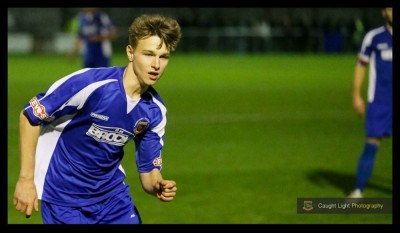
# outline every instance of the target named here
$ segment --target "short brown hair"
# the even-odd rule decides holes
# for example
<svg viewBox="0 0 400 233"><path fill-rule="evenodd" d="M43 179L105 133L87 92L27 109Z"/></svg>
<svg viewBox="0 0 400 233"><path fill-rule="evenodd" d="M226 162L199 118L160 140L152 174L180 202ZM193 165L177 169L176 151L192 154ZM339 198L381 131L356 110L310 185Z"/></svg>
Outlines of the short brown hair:
<svg viewBox="0 0 400 233"><path fill-rule="evenodd" d="M176 20L168 17L157 14L145 14L138 17L134 20L129 28L129 44L135 49L140 39L145 39L152 36L157 36L161 38L162 43L160 45L160 49L164 42L167 48L171 52L175 50L180 40L181 36L181 30L180 26Z"/></svg>

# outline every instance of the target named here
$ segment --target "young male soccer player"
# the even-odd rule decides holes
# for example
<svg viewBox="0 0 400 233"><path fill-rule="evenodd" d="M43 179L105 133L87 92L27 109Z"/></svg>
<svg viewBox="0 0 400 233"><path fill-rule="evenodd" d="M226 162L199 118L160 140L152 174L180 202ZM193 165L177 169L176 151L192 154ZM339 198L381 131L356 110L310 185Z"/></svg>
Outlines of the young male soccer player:
<svg viewBox="0 0 400 233"><path fill-rule="evenodd" d="M364 102L361 96L361 88L365 73L367 64L370 64L369 72L368 101L366 112L366 142L362 153L358 161L357 176L355 190L348 196L354 198L362 198L365 186L372 174L376 154L383 137L391 136L392 132L392 36L393 32L392 25L392 8L383 8L382 13L385 20L385 25L368 32L364 38L355 69L353 87L353 106L356 113L362 116L365 112L365 107Z"/></svg>
<svg viewBox="0 0 400 233"><path fill-rule="evenodd" d="M44 224L136 224L141 223L138 211L130 195L129 186L124 182L125 176L121 163L124 153L123 148L130 139L134 140L136 147L136 162L142 187L148 193L163 201L173 201L177 191L176 182L172 180L164 180L160 171L162 167L162 152L166 122L166 108L162 100L152 86L160 79L168 63L170 54L176 47L181 37L181 29L176 20L159 15L142 15L134 20L129 29L129 43L126 47L126 52L129 62L126 67L86 68L68 75L52 84L46 92L38 94L27 103L20 116L20 141L21 165L19 178L16 185L13 201L17 210L30 216L33 210L38 211L38 199L42 200L41 212Z"/></svg>

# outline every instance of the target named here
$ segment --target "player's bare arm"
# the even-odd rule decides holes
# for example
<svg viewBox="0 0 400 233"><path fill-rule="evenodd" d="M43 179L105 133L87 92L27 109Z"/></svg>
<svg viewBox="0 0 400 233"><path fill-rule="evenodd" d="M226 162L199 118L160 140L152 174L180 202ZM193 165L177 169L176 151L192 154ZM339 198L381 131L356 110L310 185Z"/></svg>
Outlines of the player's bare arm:
<svg viewBox="0 0 400 233"><path fill-rule="evenodd" d="M153 170L147 173L140 173L140 179L143 189L143 190L152 195L156 196L159 200L163 201L168 202L173 200L176 194L177 189L176 184L176 182L172 180L163 180L161 173L158 169L153 169Z"/></svg>
<svg viewBox="0 0 400 233"><path fill-rule="evenodd" d="M353 85L353 90L352 94L353 98L353 108L356 114L360 116L364 115L365 111L365 104L361 94L362 84L364 79L365 71L366 69L364 65L357 64L355 68L354 74Z"/></svg>
<svg viewBox="0 0 400 233"><path fill-rule="evenodd" d="M37 211L39 210L36 189L34 182L34 173L35 153L37 142L38 137L40 132L40 127L31 124L25 115L23 110L20 115L20 157L21 165L20 172L13 199L13 203L18 211L25 212L27 216L31 215L33 208Z"/></svg>

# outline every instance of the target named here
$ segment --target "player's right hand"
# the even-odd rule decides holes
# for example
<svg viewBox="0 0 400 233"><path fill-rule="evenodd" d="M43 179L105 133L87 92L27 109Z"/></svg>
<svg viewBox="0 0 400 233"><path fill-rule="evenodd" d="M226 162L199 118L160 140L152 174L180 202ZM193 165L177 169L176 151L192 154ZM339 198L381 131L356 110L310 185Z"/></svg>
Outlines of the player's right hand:
<svg viewBox="0 0 400 233"><path fill-rule="evenodd" d="M37 194L35 185L33 181L34 180L27 179L29 180L22 179L20 178L17 183L13 199L13 203L15 206L16 210L26 214L27 218L31 216L33 208L37 211L39 211Z"/></svg>
<svg viewBox="0 0 400 233"><path fill-rule="evenodd" d="M363 116L365 113L365 104L362 98L358 96L359 97L354 97L353 100L353 108L356 114L360 116Z"/></svg>

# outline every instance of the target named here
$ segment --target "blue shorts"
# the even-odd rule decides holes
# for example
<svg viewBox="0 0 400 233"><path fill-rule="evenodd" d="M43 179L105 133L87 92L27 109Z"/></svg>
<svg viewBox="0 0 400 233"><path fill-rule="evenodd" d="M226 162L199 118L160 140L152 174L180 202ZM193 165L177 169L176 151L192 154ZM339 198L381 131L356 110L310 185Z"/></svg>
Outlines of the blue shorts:
<svg viewBox="0 0 400 233"><path fill-rule="evenodd" d="M387 105L376 103L370 103L367 108L366 117L366 137L374 137L378 138L387 137L392 135L392 105Z"/></svg>
<svg viewBox="0 0 400 233"><path fill-rule="evenodd" d="M141 220L138 212L132 201L129 191L129 185L127 188L122 192L98 203L92 205L80 207L76 207L62 206L44 201L43 200L41 205L42 211L42 217L44 224L141 224Z"/></svg>

